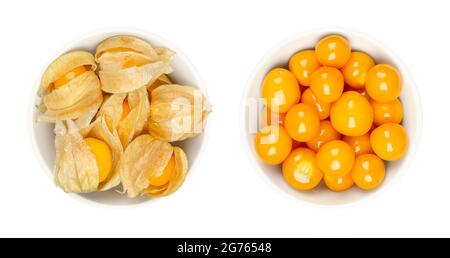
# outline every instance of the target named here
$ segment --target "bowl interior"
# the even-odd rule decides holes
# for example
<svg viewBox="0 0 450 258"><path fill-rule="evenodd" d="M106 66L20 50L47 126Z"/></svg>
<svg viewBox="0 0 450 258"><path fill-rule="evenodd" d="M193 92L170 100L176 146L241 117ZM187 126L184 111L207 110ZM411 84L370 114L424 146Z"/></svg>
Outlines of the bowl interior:
<svg viewBox="0 0 450 258"><path fill-rule="evenodd" d="M171 64L175 71L169 75L174 83L194 86L200 89L205 93L205 88L197 72L191 63L187 58L177 47L155 35L144 32L129 30L122 30L110 30L98 32L86 35L72 42L53 57L55 58L66 52L73 50L87 50L93 53L97 44L109 37L117 35L129 35L136 36L145 40L155 47L165 47L177 52ZM31 110L31 134L33 143L39 159L41 160L48 175L52 177L52 171L55 157L53 124L36 122L38 111L35 106L40 103L40 98L36 95L39 85L40 79L39 77L34 88L32 102L30 106ZM86 200L102 203L110 205L133 205L151 200L146 198L140 198L130 199L123 195L117 193L116 190L121 190L120 185L116 188L108 191L83 194L71 194ZM189 163L189 173L186 179L187 181L197 159L202 149L202 145L205 140L207 129L205 133L185 141L173 144L181 147L186 152ZM43 72L50 62L45 65L42 71Z"/></svg>
<svg viewBox="0 0 450 258"><path fill-rule="evenodd" d="M386 188L394 182L405 169L412 157L419 142L421 123L421 114L420 103L413 80L407 70L398 58L388 49L373 39L361 33L339 29L337 30L320 30L293 36L270 51L257 66L250 78L244 98L244 138L252 159L259 173L278 189L296 198L312 203L322 205L336 205L347 204L364 199ZM377 63L385 63L393 65L400 71L403 81L403 89L400 97L404 108L404 114L403 125L408 133L409 141L408 153L399 161L386 163L386 179L380 187L372 191L364 191L355 187L345 192L337 193L327 190L323 183L311 191L302 192L294 189L287 184L281 175L281 166L273 166L267 165L260 161L254 148L255 123L257 123L254 113L255 109L260 113L261 105L254 107L260 97L260 89L263 79L267 72L276 67L287 67L287 63L290 57L299 50L314 49L315 44L324 36L337 33L345 36L349 41L353 50L359 50L367 53L373 57Z"/></svg>

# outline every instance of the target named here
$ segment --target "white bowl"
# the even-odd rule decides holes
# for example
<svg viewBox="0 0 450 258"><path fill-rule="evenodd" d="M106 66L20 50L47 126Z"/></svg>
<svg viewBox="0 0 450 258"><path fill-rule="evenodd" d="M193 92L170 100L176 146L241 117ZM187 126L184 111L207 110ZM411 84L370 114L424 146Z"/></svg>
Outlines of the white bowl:
<svg viewBox="0 0 450 258"><path fill-rule="evenodd" d="M422 122L422 111L418 93L412 77L400 59L389 49L374 39L362 33L344 29L320 29L295 35L283 41L277 46L268 52L258 64L251 75L243 97L242 122L243 136L247 151L258 173L271 185L280 191L286 193L292 197L309 203L321 205L341 205L353 203L374 195L388 188L405 172L415 153L420 141ZM385 63L393 65L400 71L403 81L403 89L400 97L404 108L404 116L403 123L409 138L409 147L407 153L401 160L387 163L385 180L380 187L372 191L362 191L355 186L346 192L337 193L330 191L322 184L311 191L298 191L288 185L283 178L280 166L272 166L264 164L257 155L254 146L254 138L255 134L254 127L255 119L252 114L254 101L260 98L260 89L264 76L274 67L287 67L287 63L290 57L299 50L308 49L314 49L315 44L323 37L330 34L340 34L346 37L349 41L353 50L361 50L372 56L377 63Z"/></svg>
<svg viewBox="0 0 450 258"><path fill-rule="evenodd" d="M187 57L173 44L156 35L146 32L138 30L120 28L122 29L109 29L93 32L76 39L71 42L58 52L53 55L43 66L41 73L42 74L50 63L59 56L69 51L80 49L94 52L97 44L109 37L117 35L129 35L138 37L147 41L153 46L158 47L166 47L176 52L172 65L174 72L169 76L175 83L194 86L200 89L206 96L206 90L199 74ZM29 126L32 144L36 154L46 173L52 178L52 171L55 157L53 124L36 122L38 111L35 106L40 102L40 98L36 95L40 82L41 78L38 78L32 92L29 109ZM151 199L141 197L141 198L130 199L116 192L116 190L121 190L120 186L109 191L84 194L68 194L83 200L111 205L129 205L143 203ZM208 135L208 128L205 128L205 132L198 136L182 142L177 145L183 148L188 157L189 165L189 171L185 183L189 182L190 176L194 170L204 148Z"/></svg>

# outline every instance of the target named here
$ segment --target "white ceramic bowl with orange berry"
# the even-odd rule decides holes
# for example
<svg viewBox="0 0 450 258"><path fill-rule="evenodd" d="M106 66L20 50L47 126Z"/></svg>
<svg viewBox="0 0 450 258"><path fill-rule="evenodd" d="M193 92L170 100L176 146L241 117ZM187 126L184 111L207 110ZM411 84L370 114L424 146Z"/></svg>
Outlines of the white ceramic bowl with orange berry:
<svg viewBox="0 0 450 258"><path fill-rule="evenodd" d="M412 77L403 63L391 50L374 39L362 33L346 29L320 29L295 35L285 40L266 54L254 70L249 80L243 98L242 123L245 145L258 173L277 189L297 199L320 205L340 205L353 203L365 199L390 187L405 172L414 155L419 144L422 125L422 117L420 99ZM380 144L376 137L384 137L379 129L378 136L372 133L382 122L372 126L377 114L372 119L369 111L366 119L359 110L360 119L356 113L357 126L353 129L349 119L340 121L335 117L345 116L346 106L361 99L353 93L345 94L344 98L337 88L339 99L334 95L333 82L328 81L320 82L324 78L329 78L339 71L336 77L337 82L344 79L345 91L365 91L369 75L364 76L362 84L358 85L359 78L355 78L353 87L349 87L352 72L352 67L340 78L343 73L342 64L353 58L353 51L366 53L375 62L365 72L372 70L371 91L372 99L366 93L359 108L365 110L370 102L369 110L374 110L373 98L381 98L380 101L386 102L383 90L391 90L389 82L385 85L376 78L386 72L382 66L374 67L380 64L387 64L397 70L400 77L401 91L398 97L403 107L401 124L407 136L407 146L400 158L390 161L384 157L384 179L372 189L364 189L363 182L341 192L331 191L324 182L324 178L332 172L323 172L319 178L308 178L311 183L320 179L320 183L310 189L301 184L297 187L287 181L296 180L293 174L289 180L288 172L283 174L283 170L295 170L295 156L291 150L277 150L285 161L281 163L279 157L263 161L261 155L262 150L268 155L272 150L268 147L255 146L255 136L260 143L262 134L256 134L264 127L260 124L268 121L262 114L266 105L285 112L289 105L287 115L281 115L284 122L282 134L307 142L309 127L318 128L317 119L320 127L332 127L341 133L341 139L346 135L359 135L367 130L367 136L373 135L372 145ZM331 35L341 35L350 45L352 54L342 60L340 55L325 53L325 57L331 57L331 63L325 65L326 60L315 48L320 40ZM316 68L310 68L315 72L315 78L310 74L302 78L303 70L295 74L288 61L297 53L304 50L314 50L304 55L314 55L319 63ZM285 105L275 102L267 104L262 95L275 96L279 93L276 84L281 82L277 76L290 83L292 76L283 74L288 70L295 76L299 85L310 84L306 87L300 86L300 98L295 90L289 91L282 98ZM317 95L330 104L333 118L316 111L318 118L308 118L308 104L291 104L297 101L306 103L312 99L311 95ZM383 155L372 150L373 156L369 156L355 155L352 167L358 162L360 166L365 162L376 167L380 165L377 157ZM327 165L332 166L333 160L326 164L326 151L323 144L318 148L322 155L315 154L316 166L326 170ZM304 111L306 115L306 128L301 128L292 121ZM314 141L309 140L307 144L302 142L300 147L313 149L313 153L318 151L314 147ZM275 77L272 81L275 89L267 90L265 77ZM355 54L355 58L362 66L369 61L363 56ZM327 49L339 48L339 44L332 41L324 44ZM313 155L305 150L296 153L308 158L313 159ZM373 83L378 83L381 95L377 96L373 89ZM376 176L372 177L362 175L361 180L377 180ZM323 69L318 67L327 67L336 65L337 69ZM393 104L392 109L399 108ZM358 179L355 172L353 178ZM287 70L273 70L279 68ZM328 119L331 122L322 122ZM324 91L322 97L320 90ZM339 147L339 141L335 145Z"/></svg>

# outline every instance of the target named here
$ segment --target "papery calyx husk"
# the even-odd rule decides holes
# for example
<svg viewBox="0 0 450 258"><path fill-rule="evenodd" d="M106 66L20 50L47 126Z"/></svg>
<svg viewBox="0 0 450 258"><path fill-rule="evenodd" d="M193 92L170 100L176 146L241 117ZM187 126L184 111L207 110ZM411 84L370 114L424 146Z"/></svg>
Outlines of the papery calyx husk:
<svg viewBox="0 0 450 258"><path fill-rule="evenodd" d="M147 86L148 93L151 94L152 91L160 86L164 85L173 84L169 77L167 75L163 74L157 80L152 83L148 85Z"/></svg>
<svg viewBox="0 0 450 258"><path fill-rule="evenodd" d="M126 93L151 84L158 79L161 75L171 73L172 69L170 63L174 54L171 50L164 48L154 48L147 42L134 36L114 36L103 41L97 47L95 56L96 60L100 67L99 76L102 83L102 88L105 92L112 93Z"/></svg>
<svg viewBox="0 0 450 258"><path fill-rule="evenodd" d="M98 112L97 117L101 116L105 116L107 122L111 124L111 126L117 129L119 137L123 147L126 147L131 140L136 136L142 133L147 123L150 110L150 105L147 91L145 87L142 87L129 93L119 93L110 95L105 101ZM122 118L123 106L124 101L127 101L130 109L130 111L126 116Z"/></svg>
<svg viewBox="0 0 450 258"><path fill-rule="evenodd" d="M158 87L151 92L151 98L150 115L148 125L148 130L150 134L156 138L170 142L184 140L202 133L206 123L206 118L211 111L211 107L207 100L200 90L190 86L186 86L171 84L169 85L163 85Z"/></svg>
<svg viewBox="0 0 450 258"><path fill-rule="evenodd" d="M38 118L39 121L50 122L54 122L57 120L76 119L88 112L92 110L100 107L103 97L100 84L100 81L95 72L97 66L93 55L85 51L73 51L65 54L59 57L50 64L42 76L41 83L38 94L41 98L42 103L38 107L42 114ZM57 88L53 88L53 83L73 70L82 66L86 67L86 71L71 79L61 86Z"/></svg>
<svg viewBox="0 0 450 258"><path fill-rule="evenodd" d="M176 191L183 184L188 168L188 161L186 155L182 149L178 147L172 147L172 145L164 141L161 141L145 133L133 140L127 147L119 163L118 168L124 190L130 198L142 195L153 197L166 196ZM161 173L167 165L173 154L175 161L175 165L167 184L157 187L150 185L150 180Z"/></svg>
<svg viewBox="0 0 450 258"><path fill-rule="evenodd" d="M87 127L81 130L78 128L76 123L69 119L66 121L57 120L55 126L55 145L56 155L53 174L55 183L66 192L71 193L86 193L98 191L105 191L114 187L120 183L120 178L117 169L117 165L123 152L117 133L113 128L109 128L104 117L100 117ZM113 166L108 178L103 182L99 183L99 171L96 160L94 155L85 141L85 137L93 137L106 143L111 150Z"/></svg>

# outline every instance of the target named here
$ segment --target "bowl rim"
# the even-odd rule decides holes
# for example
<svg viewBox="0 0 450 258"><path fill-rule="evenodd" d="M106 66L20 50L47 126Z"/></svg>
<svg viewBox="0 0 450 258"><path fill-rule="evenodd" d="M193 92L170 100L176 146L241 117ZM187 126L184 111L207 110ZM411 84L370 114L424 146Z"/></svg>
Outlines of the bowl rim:
<svg viewBox="0 0 450 258"><path fill-rule="evenodd" d="M264 182L281 195L288 196L292 202L300 202L307 205L320 208L348 207L366 202L384 193L399 181L412 162L421 142L423 126L423 109L418 88L410 71L400 57L389 47L375 38L365 33L346 27L321 27L301 31L293 34L283 39L272 47L259 59L247 80L241 100L240 125L241 131L241 140L248 157L254 168L254 170ZM402 77L407 78L410 82L409 86L417 107L417 112L415 115L415 120L411 123L415 126L416 133L414 139L408 138L408 157L403 163L399 169L399 173L392 177L388 185L382 186L363 197L346 203L336 203L328 204L310 201L299 197L295 197L277 184L267 176L265 175L264 170L258 162L256 155L248 142L253 142L248 140L248 136L253 134L248 134L246 128L247 110L247 103L253 83L257 79L260 72L267 64L271 56L275 55L282 47L296 40L312 35L318 35L320 34L324 36L332 34L342 34L349 38L355 36L378 46L388 56L400 66L397 68L401 71Z"/></svg>
<svg viewBox="0 0 450 258"><path fill-rule="evenodd" d="M209 98L205 84L199 72L192 62L178 46L157 34L141 29L129 27L108 27L89 31L69 40L69 41L56 51L54 55L49 55L50 59L42 61L42 66L32 87L29 98L29 105L27 113L29 139L35 156L39 163L42 171L53 181L52 168L48 167L43 158L43 154L39 150L34 131L34 124L38 122L34 118L37 96L37 91L40 85L42 75L51 62L63 54L76 48L75 44L103 34L120 35L130 35L140 38L144 37L161 43L166 47L174 51L183 60L183 64L187 66L191 70L194 77L193 81L197 82L194 86L201 90L207 99ZM138 207L151 204L159 201L164 198L154 198L133 203L120 203L114 204L98 201L83 197L83 194L73 193L66 194L72 198L88 205L96 206L100 206L112 208L129 208ZM192 178L192 173L198 166L199 161L202 157L209 142L211 123L211 118L209 115L203 133L203 138L200 143L198 152L195 158L189 165L188 175L186 176L184 184ZM114 192L114 188L109 190ZM176 195L175 191L172 195Z"/></svg>

